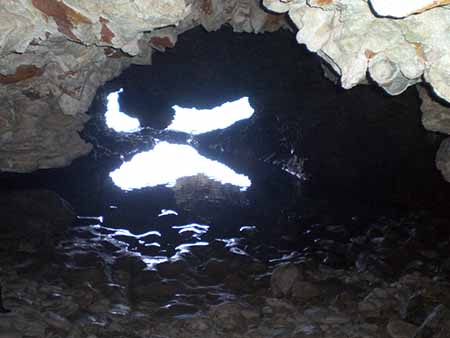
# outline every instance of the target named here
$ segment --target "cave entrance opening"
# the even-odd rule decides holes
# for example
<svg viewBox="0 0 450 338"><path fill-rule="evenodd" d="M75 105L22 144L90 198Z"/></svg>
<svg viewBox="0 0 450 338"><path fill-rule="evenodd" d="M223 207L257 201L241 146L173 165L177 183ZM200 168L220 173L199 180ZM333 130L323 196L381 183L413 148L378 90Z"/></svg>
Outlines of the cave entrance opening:
<svg viewBox="0 0 450 338"><path fill-rule="evenodd" d="M181 132L187 133L193 135L197 135L216 130L228 128L236 122L242 120L250 118L254 114L254 110L250 105L248 97L243 97L239 99L231 102L226 102L219 106L209 109L185 108L177 105L171 106L175 113L173 119L170 124L165 130ZM107 106L105 114L105 120L107 127L117 132L128 133L138 132L141 128L139 120L128 115L120 110L119 97L123 91L123 87L120 90L112 92L107 96Z"/></svg>
<svg viewBox="0 0 450 338"><path fill-rule="evenodd" d="M411 255L401 255L401 261L385 262L379 248L397 258L397 242L407 243L417 231L427 231L432 217L417 218L393 203L408 195L435 202L427 192L435 193L442 180L432 164L433 149L427 134L420 124L417 95L412 87L399 97L386 97L380 88L364 86L345 91L323 77L320 61L295 42L291 33L283 31L265 35L237 35L227 30L210 33L194 30L180 36L177 45L163 54L155 54L152 67L133 66L100 89L90 111L91 117L82 136L96 146L91 154L74 162L70 167L31 174L28 181L20 176L20 186L24 187L29 182L56 191L71 202L80 216L71 238L60 247L64 260L77 269L92 263L95 272L100 264L114 273L122 268L141 272L156 269L164 277L169 263L181 272L182 277L201 286L204 280L191 273L206 270L220 260L240 269L240 262L250 262L253 267L254 257L269 264L290 260L315 261L339 268L358 266L382 273L409 266ZM185 132L170 127L176 119L171 108L175 105L189 109L205 110L238 101L245 96L254 114L223 129L197 134L197 122ZM116 132L108 129L108 96L113 94L116 115L122 111L120 127L127 127L128 132ZM182 292L174 291L161 305L171 301L189 302ZM126 288L130 281L112 273L111 282ZM203 164L189 168L193 157ZM226 180L215 173L226 173ZM390 241L379 241L385 234ZM302 180L303 168L308 179ZM144 165L133 167L133 161ZM238 287L247 285L244 279Z"/></svg>
<svg viewBox="0 0 450 338"><path fill-rule="evenodd" d="M154 149L137 154L130 161L125 163L119 168L109 173L115 185L125 190L140 189L144 187L151 187L162 185L173 187L179 178L195 176L200 174L223 184L231 184L245 190L252 184L247 176L238 174L225 165L217 161L210 160L200 154L190 145L173 144L166 142L161 142L156 139ZM172 107L175 113L172 123L164 130L186 133L190 135L197 135L212 131L229 127L238 121L250 118L255 110L250 106L248 96L232 102L227 102L217 107L209 109L184 108L176 105ZM128 115L120 110L119 95L123 92L122 88L107 95L105 121L108 128L120 133L136 133L142 130L139 120Z"/></svg>
<svg viewBox="0 0 450 338"><path fill-rule="evenodd" d="M137 154L130 161L125 163L119 168L109 173L115 185L125 190L140 189L144 187L151 187L162 185L173 187L179 178L203 175L222 184L230 184L238 187L242 190L246 190L251 184L250 179L246 176L235 172L224 164L217 161L210 160L200 154L190 145L173 144L156 140L154 149ZM177 105L171 106L175 113L170 125L164 130L186 133L190 135L198 135L215 130L228 128L238 121L250 118L254 113L247 96L235 101L227 102L211 109L184 108ZM120 133L135 133L142 130L139 119L130 116L120 110L119 95L123 92L123 88L108 94L105 116L105 121L108 128Z"/></svg>

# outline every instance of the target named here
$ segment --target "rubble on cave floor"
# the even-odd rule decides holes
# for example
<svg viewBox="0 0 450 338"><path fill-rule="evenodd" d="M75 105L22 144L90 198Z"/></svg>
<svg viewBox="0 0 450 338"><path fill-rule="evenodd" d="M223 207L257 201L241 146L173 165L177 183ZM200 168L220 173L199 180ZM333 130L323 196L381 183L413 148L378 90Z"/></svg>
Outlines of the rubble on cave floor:
<svg viewBox="0 0 450 338"><path fill-rule="evenodd" d="M251 228L235 241L216 240L205 246L198 246L159 263L151 264L145 257L157 257L150 247L146 253L123 250L124 243L132 244L132 237L112 235L114 230L98 225L81 224L71 230L66 239L60 243L52 258L40 259L36 255L17 252L16 256L2 257L2 280L4 287L4 302L10 313L0 314L0 337L147 337L156 338L187 337L220 337L353 338L449 337L450 331L450 260L448 256L449 237L443 220L421 220L411 216L400 220L380 220L357 234L351 227L327 224L310 226L301 236L322 236L300 251L288 251L266 244L253 242ZM339 263L339 258L348 264Z"/></svg>

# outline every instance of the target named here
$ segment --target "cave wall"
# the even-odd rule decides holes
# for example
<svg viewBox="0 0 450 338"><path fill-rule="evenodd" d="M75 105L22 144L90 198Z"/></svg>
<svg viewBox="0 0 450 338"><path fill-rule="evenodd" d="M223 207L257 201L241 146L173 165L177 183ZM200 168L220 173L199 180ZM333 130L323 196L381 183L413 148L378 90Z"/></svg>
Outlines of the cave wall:
<svg viewBox="0 0 450 338"><path fill-rule="evenodd" d="M298 42L306 45L309 50L318 54L339 76L343 87L349 89L368 80L376 83L392 96L403 93L408 87L424 81L430 85L433 90L428 93L421 89L424 127L429 130L449 134L447 126L450 115L450 108L446 107L450 99L450 41L448 33L450 26L450 13L447 1L420 0L416 1L362 0L298 0L292 1L264 0L263 4L269 9L278 13L287 13L298 29L296 37ZM436 158L436 164L446 180L450 182L450 152L447 139L442 145Z"/></svg>
<svg viewBox="0 0 450 338"><path fill-rule="evenodd" d="M400 94L409 87L423 81L430 85L432 92L421 91L424 126L428 129L447 134L450 109L446 106L450 99L450 40L448 36L450 21L448 1L433 1L427 0L390 2L386 0L296 0L292 1L266 0L262 3L269 11L264 11L256 0L149 0L94 2L83 0L12 0L0 3L0 108L0 171L28 172L42 168L65 166L74 159L89 152L92 146L81 139L78 134L89 117L85 113L99 86L118 75L131 64L151 64L152 50L164 51L175 44L179 34L200 25L209 31L216 30L226 23L230 24L235 32L261 33L289 27L285 16L280 14L286 13L298 29L297 41L305 45L330 65L339 76L342 87L349 89L361 83L375 82L391 95ZM450 152L449 140L443 142L435 162L446 179L450 181Z"/></svg>
<svg viewBox="0 0 450 338"><path fill-rule="evenodd" d="M0 125L0 171L29 172L43 168L61 167L70 164L72 160L89 152L92 146L81 139L79 134L88 118L85 113L93 99L97 89L107 81L117 76L131 64L151 64L151 55L154 50L162 51L174 45L178 34L199 25L209 31L217 29L228 22L236 32L252 32L273 31L287 25L283 17L266 13L252 0L235 0L231 1L209 0L189 2L182 0L148 0L95 2L82 0L65 1L51 0L13 0L0 3Z"/></svg>

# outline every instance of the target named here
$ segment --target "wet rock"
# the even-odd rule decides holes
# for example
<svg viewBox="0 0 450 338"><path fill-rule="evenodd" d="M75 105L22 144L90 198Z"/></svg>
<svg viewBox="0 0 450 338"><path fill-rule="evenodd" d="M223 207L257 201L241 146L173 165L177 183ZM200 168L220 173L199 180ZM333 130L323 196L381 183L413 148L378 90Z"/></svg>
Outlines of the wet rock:
<svg viewBox="0 0 450 338"><path fill-rule="evenodd" d="M131 294L136 301L145 300L157 301L160 300L166 300L173 297L176 293L183 293L185 287L181 282L174 280L162 280L160 281L156 281L145 284L139 284L133 283L132 289L130 291Z"/></svg>
<svg viewBox="0 0 450 338"><path fill-rule="evenodd" d="M198 334L200 332L204 332L211 329L212 324L209 318L203 314L196 314L194 315L190 315L184 316L178 319L182 321L182 328L194 333L194 334Z"/></svg>
<svg viewBox="0 0 450 338"><path fill-rule="evenodd" d="M282 313L286 312L288 313L292 313L296 312L296 308L295 307L292 303L282 299L274 298L266 298L265 301L268 306L264 307L263 308L263 313L269 315L270 315L274 313Z"/></svg>
<svg viewBox="0 0 450 338"><path fill-rule="evenodd" d="M67 319L56 313L52 312L49 312L45 314L45 322L50 326L67 332L71 330L72 325Z"/></svg>
<svg viewBox="0 0 450 338"><path fill-rule="evenodd" d="M244 293L251 292L251 286L246 279L246 276L243 275L238 273L234 273L229 275L225 278L224 283L225 287L234 291L241 294Z"/></svg>
<svg viewBox="0 0 450 338"><path fill-rule="evenodd" d="M306 301L307 301L320 295L320 291L318 287L311 283L310 282L297 280L294 283L291 290L291 294L292 298L299 302Z"/></svg>
<svg viewBox="0 0 450 338"><path fill-rule="evenodd" d="M14 328L18 331L25 336L38 337L45 337L45 334L47 327L46 323L42 320L42 316L38 311L28 308L23 307L15 313L12 318L13 320L12 325L9 326Z"/></svg>
<svg viewBox="0 0 450 338"><path fill-rule="evenodd" d="M444 178L448 181L450 181L450 138L445 138L442 142L438 150L435 160L436 166L441 172Z"/></svg>
<svg viewBox="0 0 450 338"><path fill-rule="evenodd" d="M433 100L426 88L421 86L417 86L420 98L422 102L421 106L422 116L422 122L425 128L430 131L441 132L446 134L450 134L450 106L445 106L437 101Z"/></svg>
<svg viewBox="0 0 450 338"><path fill-rule="evenodd" d="M169 278L180 277L180 275L188 271L188 265L186 261L182 259L175 259L177 260L172 260L158 264L157 269L160 275L163 277Z"/></svg>
<svg viewBox="0 0 450 338"><path fill-rule="evenodd" d="M131 283L132 284L137 286L140 285L146 285L161 280L161 278L157 272L158 271L150 270L144 270L132 276Z"/></svg>
<svg viewBox="0 0 450 338"><path fill-rule="evenodd" d="M100 269L104 267L104 262L103 260L97 253L93 252L87 252L85 253L79 253L72 256L72 257L75 267L96 267L100 268Z"/></svg>
<svg viewBox="0 0 450 338"><path fill-rule="evenodd" d="M285 297L290 295L292 288L297 280L302 278L302 273L299 268L295 265L290 263L279 265L273 272L271 279L271 286L272 292L275 297Z"/></svg>
<svg viewBox="0 0 450 338"><path fill-rule="evenodd" d="M226 261L214 258L210 258L205 264L203 268L208 277L214 280L215 281L219 281L224 280L224 279L229 272L229 267L226 262Z"/></svg>
<svg viewBox="0 0 450 338"><path fill-rule="evenodd" d="M345 324L350 322L351 320L350 318L342 314L336 313L328 313L324 318L320 319L320 321L322 324L331 325L340 325Z"/></svg>
<svg viewBox="0 0 450 338"><path fill-rule="evenodd" d="M398 320L393 320L388 323L386 328L388 333L389 333L390 337L395 338L409 338L413 337L414 333L416 332L417 328L416 326L406 322Z"/></svg>
<svg viewBox="0 0 450 338"><path fill-rule="evenodd" d="M305 337L312 338L320 338L324 337L324 334L319 325L316 324L311 322L309 322L305 323L299 324L292 334L292 338L301 338Z"/></svg>
<svg viewBox="0 0 450 338"><path fill-rule="evenodd" d="M107 278L103 269L93 268L80 268L76 269L68 269L62 272L61 275L65 282L69 285L75 287L82 285L87 282L91 284L96 287L100 287L106 284Z"/></svg>
<svg viewBox="0 0 450 338"><path fill-rule="evenodd" d="M394 296L396 290L388 289L375 288L365 297L363 301L359 302L358 307L359 311L367 317L379 317L383 313L387 313L397 307L397 302Z"/></svg>
<svg viewBox="0 0 450 338"><path fill-rule="evenodd" d="M227 302L214 306L210 309L209 314L216 326L223 330L228 331L239 331L243 332L247 329L247 325L245 317L241 314L241 305L237 303L233 302Z"/></svg>
<svg viewBox="0 0 450 338"><path fill-rule="evenodd" d="M135 274L145 269L147 266L142 260L139 256L131 255L123 255L116 259L114 263L114 269L123 271L128 272L131 274Z"/></svg>
<svg viewBox="0 0 450 338"><path fill-rule="evenodd" d="M12 191L0 193L0 211L2 215L2 231L0 235L0 241L2 249L13 251L25 251L31 253L38 251L52 251L58 241L64 234L69 227L75 220L75 214L71 206L64 200L54 192L46 190L24 190L22 191Z"/></svg>
<svg viewBox="0 0 450 338"><path fill-rule="evenodd" d="M357 296L353 293L346 291L344 291L335 296L335 297L331 302L331 307L336 310L348 313L350 313L358 311L358 307Z"/></svg>
<svg viewBox="0 0 450 338"><path fill-rule="evenodd" d="M195 305L191 304L176 302L174 303L168 304L162 307L161 307L157 313L157 315L175 316L188 314L192 314L197 312L200 310Z"/></svg>
<svg viewBox="0 0 450 338"><path fill-rule="evenodd" d="M0 329L0 338L21 338L23 337L22 333L21 333L15 329L11 328L9 329Z"/></svg>
<svg viewBox="0 0 450 338"><path fill-rule="evenodd" d="M441 305L436 306L426 319L418 329L412 338L427 338L431 337L436 338L442 338L450 336L450 311L445 305L439 304Z"/></svg>
<svg viewBox="0 0 450 338"><path fill-rule="evenodd" d="M425 301L424 297L420 294L416 294L408 298L407 301L402 304L400 310L400 314L402 319L408 322L415 323L413 324L419 325L426 319L427 313L425 307Z"/></svg>

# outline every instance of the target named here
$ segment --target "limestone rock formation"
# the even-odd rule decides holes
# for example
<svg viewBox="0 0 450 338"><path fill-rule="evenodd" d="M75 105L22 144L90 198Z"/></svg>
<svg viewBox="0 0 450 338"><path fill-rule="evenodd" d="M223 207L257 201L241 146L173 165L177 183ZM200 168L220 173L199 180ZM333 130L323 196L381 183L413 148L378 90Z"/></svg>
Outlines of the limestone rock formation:
<svg viewBox="0 0 450 338"><path fill-rule="evenodd" d="M422 102L421 106L422 116L422 122L425 128L431 131L438 132L450 135L450 105L445 105L440 103L436 100L431 97L428 92L424 87L418 86L418 90L420 98Z"/></svg>
<svg viewBox="0 0 450 338"><path fill-rule="evenodd" d="M410 86L425 80L430 84L435 95L450 103L450 40L447 33L450 28L450 10L445 5L449 4L449 0L416 0L412 1L364 0L297 0L293 1L271 0L264 0L263 4L270 10L279 13L287 13L298 28L297 41L306 45L309 50L316 53L328 63L341 78L341 85L348 89L365 82L368 76L391 95L399 95ZM439 105L432 103L424 103L423 107L428 111L424 115L424 124L425 128L446 133L450 131L446 126L446 114L433 108L434 113L430 115L429 105ZM443 161L444 151L440 151L439 164Z"/></svg>
<svg viewBox="0 0 450 338"><path fill-rule="evenodd" d="M445 5L450 4L450 0L399 0L395 1L385 0L369 0L374 10L378 15L383 16L389 17L402 18L413 14L417 14L436 7Z"/></svg>
<svg viewBox="0 0 450 338"><path fill-rule="evenodd" d="M365 81L368 73L374 81L392 95L400 94L408 87L421 81L423 77L431 84L436 94L445 100L450 101L450 78L446 75L450 62L450 42L447 32L450 26L450 11L442 7L400 20L376 17L368 2L363 0L337 0L333 1L303 0L288 2L276 0L265 0L264 5L270 10L280 13L287 12L299 30L297 34L298 42L306 45L310 51L315 52L331 65L336 72L341 75L341 83L344 88L351 88Z"/></svg>
<svg viewBox="0 0 450 338"><path fill-rule="evenodd" d="M441 144L437 153L436 158L436 165L437 167L441 172L443 176L446 180L450 182L450 138L446 138Z"/></svg>
<svg viewBox="0 0 450 338"><path fill-rule="evenodd" d="M421 107L422 115L422 123L427 130L438 132L450 135L450 105L445 105L433 99L425 88L421 86L417 86L419 94L422 101ZM450 138L448 138L442 142L436 157L436 166L441 171L444 178L448 181L450 181Z"/></svg>
<svg viewBox="0 0 450 338"><path fill-rule="evenodd" d="M257 0L119 0L95 2L84 0L4 0L0 5L0 151L0 171L28 172L41 168L64 166L92 149L78 135L87 119L85 114L99 86L116 76L130 64L151 64L151 51L173 47L179 34L200 25L210 32L227 23L237 32L249 32L258 33L288 27L285 16L275 13L287 13L298 28L297 40L316 53L340 75L342 86L348 89L372 79L388 93L396 96L410 86L425 80L430 84L435 94L445 101L450 102L450 42L448 35L450 20L449 0L401 0L393 2L386 0L264 0L265 12ZM444 119L428 119L424 123L426 128L447 132Z"/></svg>
<svg viewBox="0 0 450 338"><path fill-rule="evenodd" d="M83 141L78 134L89 117L85 114L98 88L107 81L117 76L130 64L150 64L152 49L163 51L176 43L177 35L200 24L208 30L215 30L228 21L236 32L259 32L275 30L286 24L282 17L263 12L255 0L202 0L187 3L183 0L120 0L96 2L85 0L10 0L0 3L0 109L0 171L27 172L42 168L58 167L68 165L72 160L89 152L92 146Z"/></svg>

